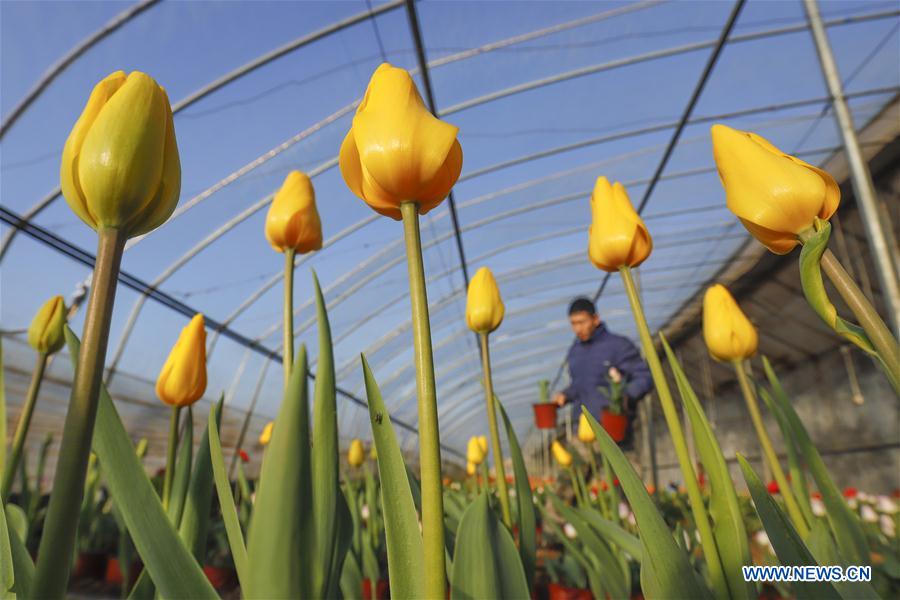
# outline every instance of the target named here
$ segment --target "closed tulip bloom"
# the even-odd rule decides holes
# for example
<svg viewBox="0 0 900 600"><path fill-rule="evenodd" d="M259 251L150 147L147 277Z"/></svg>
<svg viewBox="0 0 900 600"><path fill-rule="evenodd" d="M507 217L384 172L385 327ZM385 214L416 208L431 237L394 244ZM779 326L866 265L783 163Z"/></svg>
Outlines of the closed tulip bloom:
<svg viewBox="0 0 900 600"><path fill-rule="evenodd" d="M174 210L180 194L181 170L171 108L165 90L146 74L135 71L128 75L118 70L96 85L81 115L70 133L63 150L60 173L61 190L71 209L87 224L96 230L107 228L122 230L130 237L147 233L165 222Z"/></svg>
<svg viewBox="0 0 900 600"><path fill-rule="evenodd" d="M28 332L28 342L38 352L42 354L53 354L60 350L65 343L64 332L66 321L66 308L62 296L54 296L41 307L32 320Z"/></svg>
<svg viewBox="0 0 900 600"><path fill-rule="evenodd" d="M479 466L484 460L487 451L486 444L483 446L478 437L474 436L469 439L467 447L467 461Z"/></svg>
<svg viewBox="0 0 900 600"><path fill-rule="evenodd" d="M487 457L488 449L488 443L487 436L481 435L483 436L477 436L477 440L480 447L483 455Z"/></svg>
<svg viewBox="0 0 900 600"><path fill-rule="evenodd" d="M503 319L505 310L496 281L491 271L486 267L481 267L470 281L468 288L466 311L466 321L469 328L477 333L489 333L498 328Z"/></svg>
<svg viewBox="0 0 900 600"><path fill-rule="evenodd" d="M400 203L408 201L417 201L419 214L425 214L439 204L448 194L459 176L462 165L462 150L457 138L458 128L434 117L426 107L410 75L406 70L384 63L375 71L354 117L351 128L341 146L339 162L342 175L350 190L379 213L397 220L401 220Z"/></svg>
<svg viewBox="0 0 900 600"><path fill-rule="evenodd" d="M358 467L362 465L365 459L365 453L362 442L358 439L354 439L351 443L347 454L348 462L351 467Z"/></svg>
<svg viewBox="0 0 900 600"><path fill-rule="evenodd" d="M643 221L634 209L623 185L618 182L612 184L603 176L597 178L591 198L592 224L589 229L589 258L597 268L613 273L623 266L636 267L646 260L652 250L652 240Z"/></svg>
<svg viewBox="0 0 900 600"><path fill-rule="evenodd" d="M587 417L583 414L580 415L577 434L580 441L584 443L591 443L595 441L596 437L594 432L588 421Z"/></svg>
<svg viewBox="0 0 900 600"><path fill-rule="evenodd" d="M705 293L703 307L703 332L705 341L711 355L721 361L730 361L748 358L755 354L758 346L758 335L756 329L742 311L727 289L719 283L710 287Z"/></svg>
<svg viewBox="0 0 900 600"><path fill-rule="evenodd" d="M290 172L276 194L267 214L265 229L266 238L276 251L283 252L288 249L292 249L301 254L321 249L322 245L322 235L321 224L315 201L315 194L310 178L305 174L296 170Z"/></svg>
<svg viewBox="0 0 900 600"><path fill-rule="evenodd" d="M571 455L558 441L554 440L551 447L552 453L555 459L560 466L565 467L571 466L573 460Z"/></svg>
<svg viewBox="0 0 900 600"><path fill-rule="evenodd" d="M274 421L269 421L264 427L260 435L259 440L260 445L265 446L270 442L273 430L274 425Z"/></svg>
<svg viewBox="0 0 900 600"><path fill-rule="evenodd" d="M166 404L183 407L193 404L204 394L207 382L206 363L206 338L203 314L197 314L182 331L159 375L156 385L157 396Z"/></svg>
<svg viewBox="0 0 900 600"><path fill-rule="evenodd" d="M467 461L467 466L466 471L469 476L475 475L477 467L473 462Z"/></svg>
<svg viewBox="0 0 900 600"><path fill-rule="evenodd" d="M826 172L781 151L761 136L717 124L711 130L714 156L721 181L726 193L727 206L741 221L748 231L775 254L787 254L799 243L798 234L813 226L815 218L828 220L837 209L840 201L840 190L834 179Z"/></svg>

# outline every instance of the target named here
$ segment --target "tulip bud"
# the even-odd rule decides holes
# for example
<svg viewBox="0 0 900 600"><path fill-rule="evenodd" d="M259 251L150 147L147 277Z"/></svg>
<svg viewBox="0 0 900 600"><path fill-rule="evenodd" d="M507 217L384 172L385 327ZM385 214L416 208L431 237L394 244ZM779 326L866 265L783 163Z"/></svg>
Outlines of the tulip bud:
<svg viewBox="0 0 900 600"><path fill-rule="evenodd" d="M65 345L64 332L66 321L66 308L62 296L54 296L41 307L32 320L28 332L28 342L38 353L50 355L57 352Z"/></svg>
<svg viewBox="0 0 900 600"><path fill-rule="evenodd" d="M264 427L262 431L258 440L260 445L264 446L268 445L271 439L272 434L274 425L274 421L269 421Z"/></svg>
<svg viewBox="0 0 900 600"><path fill-rule="evenodd" d="M266 238L276 251L283 252L288 249L292 249L301 254L321 249L322 245L322 235L321 224L315 202L315 194L311 181L306 174L296 170L290 172L276 194L267 214L265 229Z"/></svg>
<svg viewBox="0 0 900 600"><path fill-rule="evenodd" d="M363 464L365 457L365 451L362 442L358 439L354 439L351 443L347 454L348 462L351 467L358 467Z"/></svg>
<svg viewBox="0 0 900 600"><path fill-rule="evenodd" d="M130 237L147 233L165 222L174 210L180 194L181 170L171 108L165 90L146 74L135 71L128 75L118 70L96 85L81 115L70 133L63 150L60 174L61 189L71 209L87 224L96 230L107 228L123 230Z"/></svg>
<svg viewBox="0 0 900 600"><path fill-rule="evenodd" d="M774 253L787 254L799 243L798 234L812 227L816 218L827 220L834 214L840 202L840 189L831 175L797 158L784 153L765 139L753 133L741 131L717 124L711 130L714 157L722 184L725 189L728 208L738 217L749 232Z"/></svg>
<svg viewBox="0 0 900 600"><path fill-rule="evenodd" d="M623 266L636 267L646 260L652 251L652 240L642 220L633 207L623 185L618 182L611 185L607 178L600 176L597 180L591 197L592 223L589 229L589 258L597 268L613 273Z"/></svg>
<svg viewBox="0 0 900 600"><path fill-rule="evenodd" d="M580 414L577 436L581 442L588 444L595 442L596 437L594 432L588 421L587 417L583 414Z"/></svg>
<svg viewBox="0 0 900 600"><path fill-rule="evenodd" d="M206 363L206 338L203 314L197 314L181 332L177 342L173 347L157 379L156 388L157 396L166 404L183 407L193 404L204 394L207 382Z"/></svg>
<svg viewBox="0 0 900 600"><path fill-rule="evenodd" d="M757 330L747 318L726 288L719 283L710 287L705 293L703 307L703 333L706 344L711 355L720 361L730 361L748 358L756 353L758 342Z"/></svg>
<svg viewBox="0 0 900 600"><path fill-rule="evenodd" d="M471 476L475 475L477 467L475 464L470 461L467 461L467 473L470 477Z"/></svg>
<svg viewBox="0 0 900 600"><path fill-rule="evenodd" d="M567 467L571 466L573 460L572 456L558 441L554 440L551 447L553 455L558 464L563 467Z"/></svg>
<svg viewBox="0 0 900 600"><path fill-rule="evenodd" d="M384 63L375 71L354 117L351 128L341 146L339 160L342 175L348 188L378 213L400 221L400 204L407 201L417 201L419 214L425 214L443 201L458 178L462 167L462 150L457 138L458 128L436 118L428 111L410 75L406 70Z"/></svg>
<svg viewBox="0 0 900 600"><path fill-rule="evenodd" d="M468 287L466 311L466 321L469 328L477 333L489 333L498 328L503 319L505 310L496 281L491 271L486 267L481 267L471 280Z"/></svg>
<svg viewBox="0 0 900 600"><path fill-rule="evenodd" d="M486 456L487 450L486 438L483 446L478 437L474 436L469 439L467 450L467 461L479 466Z"/></svg>

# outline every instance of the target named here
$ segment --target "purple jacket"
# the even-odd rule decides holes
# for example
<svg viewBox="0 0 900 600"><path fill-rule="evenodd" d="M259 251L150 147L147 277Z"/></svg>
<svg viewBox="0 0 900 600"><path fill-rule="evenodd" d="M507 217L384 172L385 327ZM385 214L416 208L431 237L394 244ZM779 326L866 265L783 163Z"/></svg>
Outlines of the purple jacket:
<svg viewBox="0 0 900 600"><path fill-rule="evenodd" d="M587 406L592 415L598 418L602 408L608 405L608 398L598 388L608 388L608 370L613 366L622 373L626 380L625 395L633 402L640 399L653 388L652 378L649 370L636 347L628 338L612 333L602 323L587 342L576 340L568 351L567 359L571 383L563 392L568 402L573 405L573 415L576 419L581 413L581 405Z"/></svg>

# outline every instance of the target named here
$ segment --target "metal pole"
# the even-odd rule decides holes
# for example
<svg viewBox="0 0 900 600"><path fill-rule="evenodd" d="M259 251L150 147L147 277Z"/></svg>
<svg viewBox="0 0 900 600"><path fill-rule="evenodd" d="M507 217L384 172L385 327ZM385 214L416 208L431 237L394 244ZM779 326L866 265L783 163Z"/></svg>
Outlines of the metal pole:
<svg viewBox="0 0 900 600"><path fill-rule="evenodd" d="M804 0L804 4L823 73L829 92L833 99L834 112L841 134L850 168L853 187L876 267L876 271L883 293L886 312L895 336L900 337L900 283L892 264L900 264L897 248L891 248L880 219L874 185L866 162L862 154L850 111L845 98L841 81L816 0Z"/></svg>

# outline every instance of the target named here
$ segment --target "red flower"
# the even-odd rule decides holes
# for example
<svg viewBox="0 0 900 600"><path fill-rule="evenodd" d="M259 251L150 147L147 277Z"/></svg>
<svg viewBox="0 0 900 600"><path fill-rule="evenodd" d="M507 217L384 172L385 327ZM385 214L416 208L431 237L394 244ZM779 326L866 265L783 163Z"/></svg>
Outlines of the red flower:
<svg viewBox="0 0 900 600"><path fill-rule="evenodd" d="M846 487L843 493L846 499L847 498L854 498L857 496L858 492L856 488L852 487Z"/></svg>
<svg viewBox="0 0 900 600"><path fill-rule="evenodd" d="M818 492L813 492L811 496L812 498L817 500L821 500L822 498L821 494Z"/></svg>
<svg viewBox="0 0 900 600"><path fill-rule="evenodd" d="M248 463L250 459L249 458L249 454L248 456L247 452L240 448L239 453L240 458L244 463Z"/></svg>
<svg viewBox="0 0 900 600"><path fill-rule="evenodd" d="M698 482L699 486L703 487L705 485L706 481L705 473L701 470L698 474Z"/></svg>
<svg viewBox="0 0 900 600"><path fill-rule="evenodd" d="M595 495L598 495L598 487L596 484L592 484L591 488L591 492Z"/></svg>
<svg viewBox="0 0 900 600"><path fill-rule="evenodd" d="M614 486L618 487L620 484L619 480L618 478L614 478L613 483Z"/></svg>
<svg viewBox="0 0 900 600"><path fill-rule="evenodd" d="M601 487L602 491L606 491L610 488L605 480L601 480Z"/></svg>
<svg viewBox="0 0 900 600"><path fill-rule="evenodd" d="M778 482L773 480L768 483L767 488L768 492L771 494L778 494L780 490L779 489Z"/></svg>

